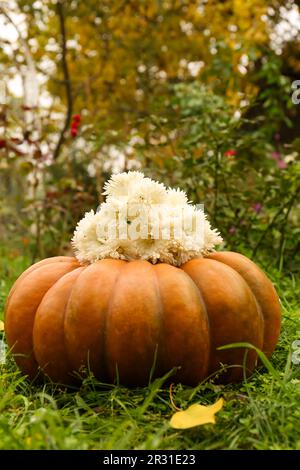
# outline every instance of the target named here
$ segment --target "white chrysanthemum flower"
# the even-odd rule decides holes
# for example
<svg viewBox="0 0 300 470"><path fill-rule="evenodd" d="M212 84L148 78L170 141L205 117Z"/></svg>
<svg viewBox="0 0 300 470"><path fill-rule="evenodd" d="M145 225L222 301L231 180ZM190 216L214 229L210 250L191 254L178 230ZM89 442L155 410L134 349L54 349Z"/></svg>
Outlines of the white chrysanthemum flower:
<svg viewBox="0 0 300 470"><path fill-rule="evenodd" d="M92 210L86 213L83 219L80 220L77 226L72 239L72 243L75 248L76 252L76 256L79 261L83 263L96 261L99 251L99 242L97 239L97 223L101 220L98 215L100 213L96 213Z"/></svg>
<svg viewBox="0 0 300 470"><path fill-rule="evenodd" d="M143 181L144 177L143 173L136 171L131 171L112 175L109 181L104 184L104 190L103 195L117 197L124 196L128 196L131 190L136 188L139 183Z"/></svg>
<svg viewBox="0 0 300 470"><path fill-rule="evenodd" d="M167 194L166 203L170 205L171 206L176 206L188 204L188 199L186 193L178 188L170 188L167 190Z"/></svg>
<svg viewBox="0 0 300 470"><path fill-rule="evenodd" d="M165 186L161 183L154 181L149 178L145 178L133 188L132 186L130 194L128 198L128 204L145 204L149 205L158 204L164 204L167 196L167 192Z"/></svg>
<svg viewBox="0 0 300 470"><path fill-rule="evenodd" d="M203 211L189 203L186 195L182 190L167 188L162 184L145 177L141 172L131 171L112 176L105 186L106 202L101 205L98 212L89 211L77 225L72 241L76 256L81 263L91 263L104 258L122 259L126 260L143 259L153 263L162 262L178 266L193 258L205 255L214 249L214 245L222 243L222 239L217 230L212 229Z"/></svg>

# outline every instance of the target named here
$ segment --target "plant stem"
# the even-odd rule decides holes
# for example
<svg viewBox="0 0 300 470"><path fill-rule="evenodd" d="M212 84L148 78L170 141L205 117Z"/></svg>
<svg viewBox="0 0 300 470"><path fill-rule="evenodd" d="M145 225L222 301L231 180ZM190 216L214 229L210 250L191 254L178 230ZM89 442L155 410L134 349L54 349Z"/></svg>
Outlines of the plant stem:
<svg viewBox="0 0 300 470"><path fill-rule="evenodd" d="M53 157L55 161L58 157L65 139L65 134L70 125L72 113L73 105L72 89L71 84L69 69L67 59L67 45L66 47L67 39L65 23L65 17L63 7L63 3L61 0L57 2L57 12L59 20L60 28L61 41L62 59L62 66L64 78L65 92L66 90L67 108L64 125L61 130L57 144L54 150Z"/></svg>

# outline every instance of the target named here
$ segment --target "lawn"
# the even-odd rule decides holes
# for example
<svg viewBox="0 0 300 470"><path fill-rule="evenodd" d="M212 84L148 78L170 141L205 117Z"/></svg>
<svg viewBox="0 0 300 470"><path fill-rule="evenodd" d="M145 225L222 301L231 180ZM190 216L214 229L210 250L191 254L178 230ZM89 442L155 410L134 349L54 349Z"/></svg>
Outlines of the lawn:
<svg viewBox="0 0 300 470"><path fill-rule="evenodd" d="M182 409L193 403L210 404L222 396L225 401L224 407L218 414L216 423L183 431L173 430L168 423L174 411L170 398L169 387L164 385L165 378L158 379L144 389L129 389L119 386L112 386L99 383L92 377L85 380L81 387L67 392L61 387L50 383L38 386L31 385L21 375L10 357L0 368L0 449L158 449L300 449L299 405L300 397L300 365L292 363L292 342L300 337L300 313L297 301L299 291L294 278L275 272L268 273L275 283L281 297L283 318L282 330L279 343L271 361L275 370L261 368L249 379L238 385L219 386L210 381L193 388L176 385L173 390L173 402ZM5 298L14 280L30 263L30 259L14 254L9 257L2 251L0 264L1 312L2 319Z"/></svg>

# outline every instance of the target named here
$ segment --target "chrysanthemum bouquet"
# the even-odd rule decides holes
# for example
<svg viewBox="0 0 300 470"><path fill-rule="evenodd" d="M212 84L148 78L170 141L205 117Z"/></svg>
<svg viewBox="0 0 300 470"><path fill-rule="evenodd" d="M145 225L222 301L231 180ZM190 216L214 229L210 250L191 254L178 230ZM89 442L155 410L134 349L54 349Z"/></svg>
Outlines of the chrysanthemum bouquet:
<svg viewBox="0 0 300 470"><path fill-rule="evenodd" d="M161 261L178 267L192 258L202 256L213 250L214 246L223 242L218 230L212 229L205 215L202 207L193 205L189 202L185 193L178 189L167 188L162 184L144 176L142 172L130 171L112 176L104 187L105 201L96 212L92 210L86 214L76 227L72 241L76 256L81 263L91 263L104 258L109 258L129 260L142 259L155 263Z"/></svg>

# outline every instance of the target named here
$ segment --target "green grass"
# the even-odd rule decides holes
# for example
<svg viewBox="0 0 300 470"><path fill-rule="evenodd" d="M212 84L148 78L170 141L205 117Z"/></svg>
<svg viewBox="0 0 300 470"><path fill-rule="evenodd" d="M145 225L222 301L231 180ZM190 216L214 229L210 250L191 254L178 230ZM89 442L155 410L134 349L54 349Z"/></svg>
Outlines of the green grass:
<svg viewBox="0 0 300 470"><path fill-rule="evenodd" d="M225 400L225 407L218 413L216 425L208 425L180 432L171 428L168 423L173 412L168 387L164 385L164 379L155 380L148 388L136 389L101 384L91 377L85 380L80 389L67 392L61 387L50 384L37 387L29 384L21 375L10 358L6 364L0 366L0 449L169 449L300 449L300 365L291 364L291 345L294 339L300 339L300 318L297 301L297 292L295 280L274 272L272 277L279 291L283 307L283 325L279 344L271 360L274 369L261 368L249 379L241 384L222 386L207 382L195 388L176 386L173 391L173 398L177 406L184 408L193 403L210 404L222 396ZM28 259L13 255L9 259L2 253L0 270L1 308L12 283L29 263Z"/></svg>

